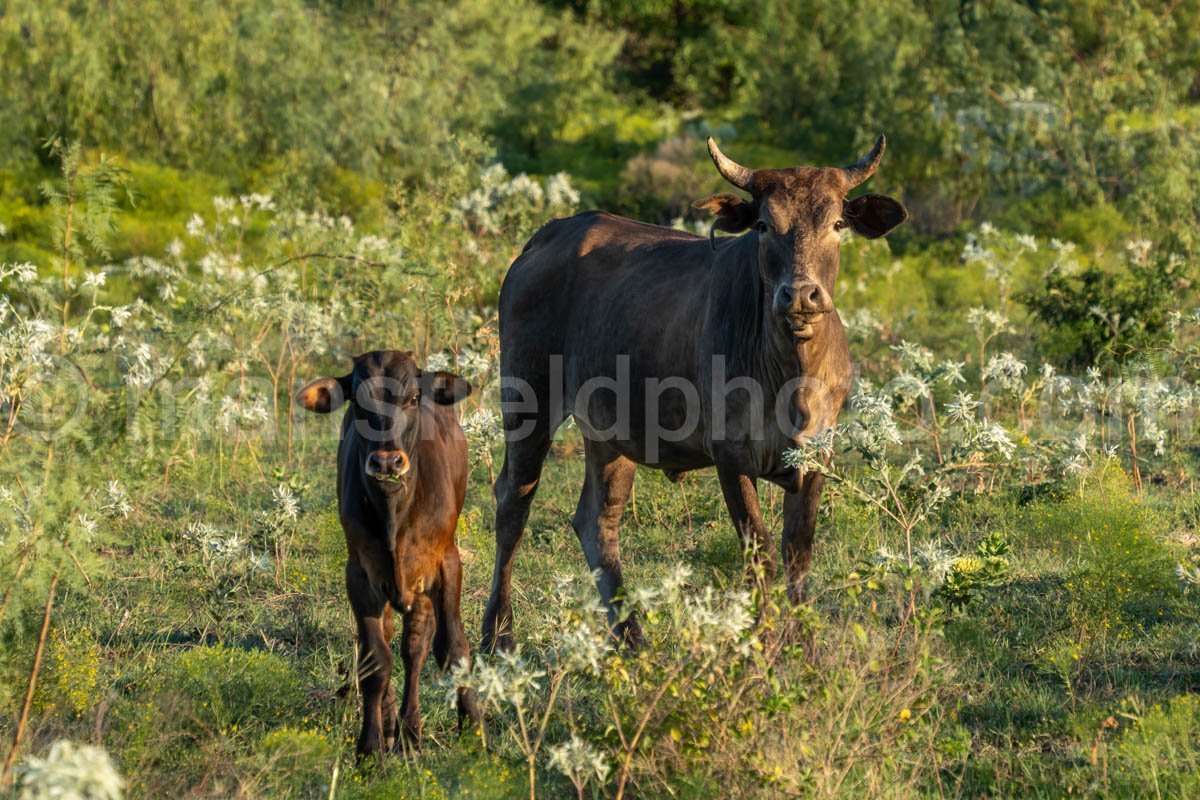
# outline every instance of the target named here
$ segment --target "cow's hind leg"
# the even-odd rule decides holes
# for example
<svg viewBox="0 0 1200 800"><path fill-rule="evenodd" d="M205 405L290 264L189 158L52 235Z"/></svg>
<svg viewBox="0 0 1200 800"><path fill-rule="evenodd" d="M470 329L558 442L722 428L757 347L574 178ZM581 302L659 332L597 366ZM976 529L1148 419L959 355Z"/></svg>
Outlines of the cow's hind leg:
<svg viewBox="0 0 1200 800"><path fill-rule="evenodd" d="M446 670L461 662L469 662L469 645L461 619L460 608L461 580L461 561L456 547L452 547L445 555L441 572L440 590L435 595L436 631L433 644L434 655L441 669ZM460 686L457 691L457 705L460 734L464 718L469 718L476 726L483 721L473 689Z"/></svg>
<svg viewBox="0 0 1200 800"><path fill-rule="evenodd" d="M495 521L496 547L492 586L482 623L482 648L486 653L496 648L508 650L513 648L512 610L510 592L511 574L517 547L523 535L553 433L546 417L526 422L531 428L527 436L513 426L509 431L504 460L494 488L497 505Z"/></svg>
<svg viewBox="0 0 1200 800"><path fill-rule="evenodd" d="M402 738L407 743L419 748L421 736L421 721L419 703L419 680L422 667L428 655L435 626L433 603L425 594L419 594L414 598L412 609L403 614L402 657L404 672L403 703L401 711Z"/></svg>
<svg viewBox="0 0 1200 800"><path fill-rule="evenodd" d="M588 441L586 445L586 475L579 502L572 522L591 569L599 572L597 582L601 597L608 607L610 624L617 639L634 646L640 645L643 639L642 632L635 615L631 613L621 621L621 598L623 586L619 546L619 524L633 487L637 465L603 443Z"/></svg>
<svg viewBox="0 0 1200 800"><path fill-rule="evenodd" d="M363 705L363 724L355 749L359 757L383 751L387 745L387 734L395 731L395 696L391 684L393 661L389 645L385 613L387 604L381 592L372 585L366 573L356 561L352 560L347 563L346 576L348 594L357 625L357 678ZM390 717L392 731L385 729L385 703L390 696L392 705Z"/></svg>

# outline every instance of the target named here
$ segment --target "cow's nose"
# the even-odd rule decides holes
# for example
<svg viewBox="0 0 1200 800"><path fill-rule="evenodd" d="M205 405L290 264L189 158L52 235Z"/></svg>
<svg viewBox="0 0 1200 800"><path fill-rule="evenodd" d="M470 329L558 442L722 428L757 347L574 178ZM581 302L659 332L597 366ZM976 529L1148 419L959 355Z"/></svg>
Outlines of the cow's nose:
<svg viewBox="0 0 1200 800"><path fill-rule="evenodd" d="M793 284L784 284L779 286L776 292L774 306L776 313L789 316L801 314L809 315L827 313L832 310L832 301L827 291L818 283L809 281Z"/></svg>
<svg viewBox="0 0 1200 800"><path fill-rule="evenodd" d="M794 291L796 306L801 313L828 313L832 308L832 302L828 292L817 282L804 282L796 285Z"/></svg>
<svg viewBox="0 0 1200 800"><path fill-rule="evenodd" d="M774 304L776 313L785 314L791 314L794 295L792 287L787 284L782 284L777 290Z"/></svg>
<svg viewBox="0 0 1200 800"><path fill-rule="evenodd" d="M366 471L369 477L386 478L396 478L404 476L410 470L410 459L403 450L392 450L388 451L378 450L369 454L366 461Z"/></svg>

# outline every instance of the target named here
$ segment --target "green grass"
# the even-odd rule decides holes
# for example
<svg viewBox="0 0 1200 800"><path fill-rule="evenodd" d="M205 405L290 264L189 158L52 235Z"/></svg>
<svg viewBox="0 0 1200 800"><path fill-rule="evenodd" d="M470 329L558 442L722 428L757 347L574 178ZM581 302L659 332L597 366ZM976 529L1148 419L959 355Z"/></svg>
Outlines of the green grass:
<svg viewBox="0 0 1200 800"><path fill-rule="evenodd" d="M427 743L419 759L392 758L383 769L356 769L352 754L358 711L345 683L354 639L342 582L344 548L333 499L333 443L306 443L291 466L277 449L256 456L267 474L277 467L300 492L302 514L288 534L288 555L278 575L207 561L183 533L195 521L240 534L255 551L265 548L259 514L270 506L274 480L261 476L249 459L199 459L164 476L147 475L141 500L118 533L107 579L60 599L31 730L34 747L61 737L98 738L115 755L136 796L325 796L336 771L339 797L520 797L528 794L519 753L503 743L486 753L475 736L456 737L455 720L427 666L422 693ZM926 533L965 552L989 530L1002 530L1013 547L1008 580L947 621L933 651L946 670L929 708L939 721L930 736L936 759L900 784L904 792L931 796L1140 796L1154 779L1162 796L1179 796L1196 782L1181 767L1193 762L1200 720L1197 604L1168 579L1178 547L1167 536L1177 522L1165 497L1139 504L1116 479L1076 495L1024 505L1007 495L957 500ZM642 470L623 530L623 555L629 584L655 583L673 561L690 563L701 581L739 582L742 559L711 472L695 473L676 486L651 470ZM514 575L514 606L518 641L529 641L554 626L538 592L558 573L587 574L570 522L582 476L580 448L567 435L549 459ZM889 541L889 533L860 504L834 496L823 512L815 571L818 608L832 627L859 619L830 585ZM493 548L486 470L475 468L459 533L465 566L463 615L474 640L488 592ZM694 775L675 775L683 796L712 789L701 760ZM28 647L6 650L5 673L15 680L28 665ZM559 776L540 771L541 794L557 797L572 790ZM780 527L780 497L766 489L763 507L773 528ZM731 793L771 797L772 788L750 779ZM884 612L872 633L890 641L897 627ZM1124 559L1125 547L1140 546L1139 558ZM1111 716L1117 728L1100 727Z"/></svg>

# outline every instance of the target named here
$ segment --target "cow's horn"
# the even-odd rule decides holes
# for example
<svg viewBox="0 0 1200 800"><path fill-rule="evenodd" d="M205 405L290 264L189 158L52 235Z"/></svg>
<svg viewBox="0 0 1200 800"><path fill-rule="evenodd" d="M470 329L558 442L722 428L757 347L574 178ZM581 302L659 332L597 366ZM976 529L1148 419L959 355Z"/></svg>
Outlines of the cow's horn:
<svg viewBox="0 0 1200 800"><path fill-rule="evenodd" d="M857 186L871 177L878 167L886 147L886 138L882 133L876 141L874 146L868 154L855 163L842 168L850 188Z"/></svg>
<svg viewBox="0 0 1200 800"><path fill-rule="evenodd" d="M741 189L749 191L753 176L753 171L738 164L727 157L723 154L712 137L708 137L707 144L710 155L719 172L728 182Z"/></svg>

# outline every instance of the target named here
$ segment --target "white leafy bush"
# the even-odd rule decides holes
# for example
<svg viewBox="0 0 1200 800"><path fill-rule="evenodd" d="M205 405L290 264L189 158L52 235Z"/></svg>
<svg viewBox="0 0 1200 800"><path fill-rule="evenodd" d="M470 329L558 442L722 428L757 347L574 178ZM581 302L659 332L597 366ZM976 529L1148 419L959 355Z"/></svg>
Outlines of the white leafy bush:
<svg viewBox="0 0 1200 800"><path fill-rule="evenodd" d="M124 781L108 754L101 748L85 744L77 744L67 740L60 740L52 745L44 757L29 757L19 767L17 773L17 787L19 800L120 800L123 794Z"/></svg>

